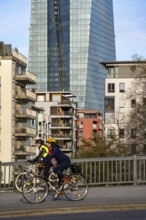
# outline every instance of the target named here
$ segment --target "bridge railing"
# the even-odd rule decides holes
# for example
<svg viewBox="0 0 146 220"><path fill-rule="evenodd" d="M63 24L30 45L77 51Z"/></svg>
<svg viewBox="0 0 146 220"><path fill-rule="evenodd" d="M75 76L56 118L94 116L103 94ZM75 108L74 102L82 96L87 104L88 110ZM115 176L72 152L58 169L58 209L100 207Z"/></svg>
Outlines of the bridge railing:
<svg viewBox="0 0 146 220"><path fill-rule="evenodd" d="M133 155L135 156L125 157L117 157L95 158L72 159L72 162L75 162L81 165L82 172L87 179L89 183L89 185L93 186L96 185L105 185L134 184L132 185L142 184L146 183L146 156L139 156ZM14 181L16 176L22 171L25 170L25 162L6 162L4 163L0 162L0 190L1 190L15 189Z"/></svg>

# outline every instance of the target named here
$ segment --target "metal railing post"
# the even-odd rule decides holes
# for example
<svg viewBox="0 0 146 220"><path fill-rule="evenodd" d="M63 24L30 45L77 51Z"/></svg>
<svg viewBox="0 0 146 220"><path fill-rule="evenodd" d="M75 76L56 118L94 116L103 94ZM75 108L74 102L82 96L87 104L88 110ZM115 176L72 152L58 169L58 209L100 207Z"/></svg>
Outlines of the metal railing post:
<svg viewBox="0 0 146 220"><path fill-rule="evenodd" d="M137 183L137 155L134 155L133 158L133 183L136 187Z"/></svg>

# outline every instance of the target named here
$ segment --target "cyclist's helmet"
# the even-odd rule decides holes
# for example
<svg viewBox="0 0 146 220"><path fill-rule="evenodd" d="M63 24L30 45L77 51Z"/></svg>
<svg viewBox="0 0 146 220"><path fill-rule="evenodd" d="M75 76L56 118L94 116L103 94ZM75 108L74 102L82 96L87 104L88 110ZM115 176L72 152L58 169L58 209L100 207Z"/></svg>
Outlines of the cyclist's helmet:
<svg viewBox="0 0 146 220"><path fill-rule="evenodd" d="M49 143L55 143L56 142L55 138L51 137L49 137L46 142Z"/></svg>
<svg viewBox="0 0 146 220"><path fill-rule="evenodd" d="M41 139L36 139L35 141L36 145L37 143L42 144L44 144L44 141Z"/></svg>

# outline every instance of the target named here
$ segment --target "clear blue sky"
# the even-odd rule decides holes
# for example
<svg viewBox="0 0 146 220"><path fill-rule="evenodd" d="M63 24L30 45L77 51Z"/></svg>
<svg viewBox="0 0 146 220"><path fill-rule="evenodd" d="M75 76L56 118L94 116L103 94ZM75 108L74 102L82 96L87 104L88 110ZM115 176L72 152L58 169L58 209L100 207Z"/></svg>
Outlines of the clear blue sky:
<svg viewBox="0 0 146 220"><path fill-rule="evenodd" d="M146 0L113 0L114 11L114 15L116 42L116 48L117 60L131 60L133 55L136 54L146 59ZM12 44L13 48L17 47L22 54L28 56L29 35L30 17L30 10L31 0L0 0L0 41L10 44Z"/></svg>

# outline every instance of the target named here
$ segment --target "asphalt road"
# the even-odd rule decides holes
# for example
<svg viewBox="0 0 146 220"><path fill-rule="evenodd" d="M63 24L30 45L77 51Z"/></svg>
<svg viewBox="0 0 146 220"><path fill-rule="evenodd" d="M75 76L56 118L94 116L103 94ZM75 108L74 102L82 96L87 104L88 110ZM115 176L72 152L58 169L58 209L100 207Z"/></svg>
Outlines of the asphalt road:
<svg viewBox="0 0 146 220"><path fill-rule="evenodd" d="M88 219L97 220L122 220L120 219L129 220L145 220L146 218L146 210L137 210L135 211L118 211L98 212L84 213L68 214L50 215L42 215L41 217L39 216L31 216L8 218L3 218L6 220L31 220L49 220L47 219L56 220L62 220L66 219L73 220L90 220Z"/></svg>
<svg viewBox="0 0 146 220"><path fill-rule="evenodd" d="M80 213L101 211L124 210L146 210L146 185L141 185L139 186L118 186L96 187L90 187L89 192L87 196L84 200L76 202L69 201L64 197L54 200L50 193L47 198L43 203L37 204L30 204L25 201L21 193L17 192L0 192L0 219L8 216L12 217L17 216L29 215L54 214Z"/></svg>

